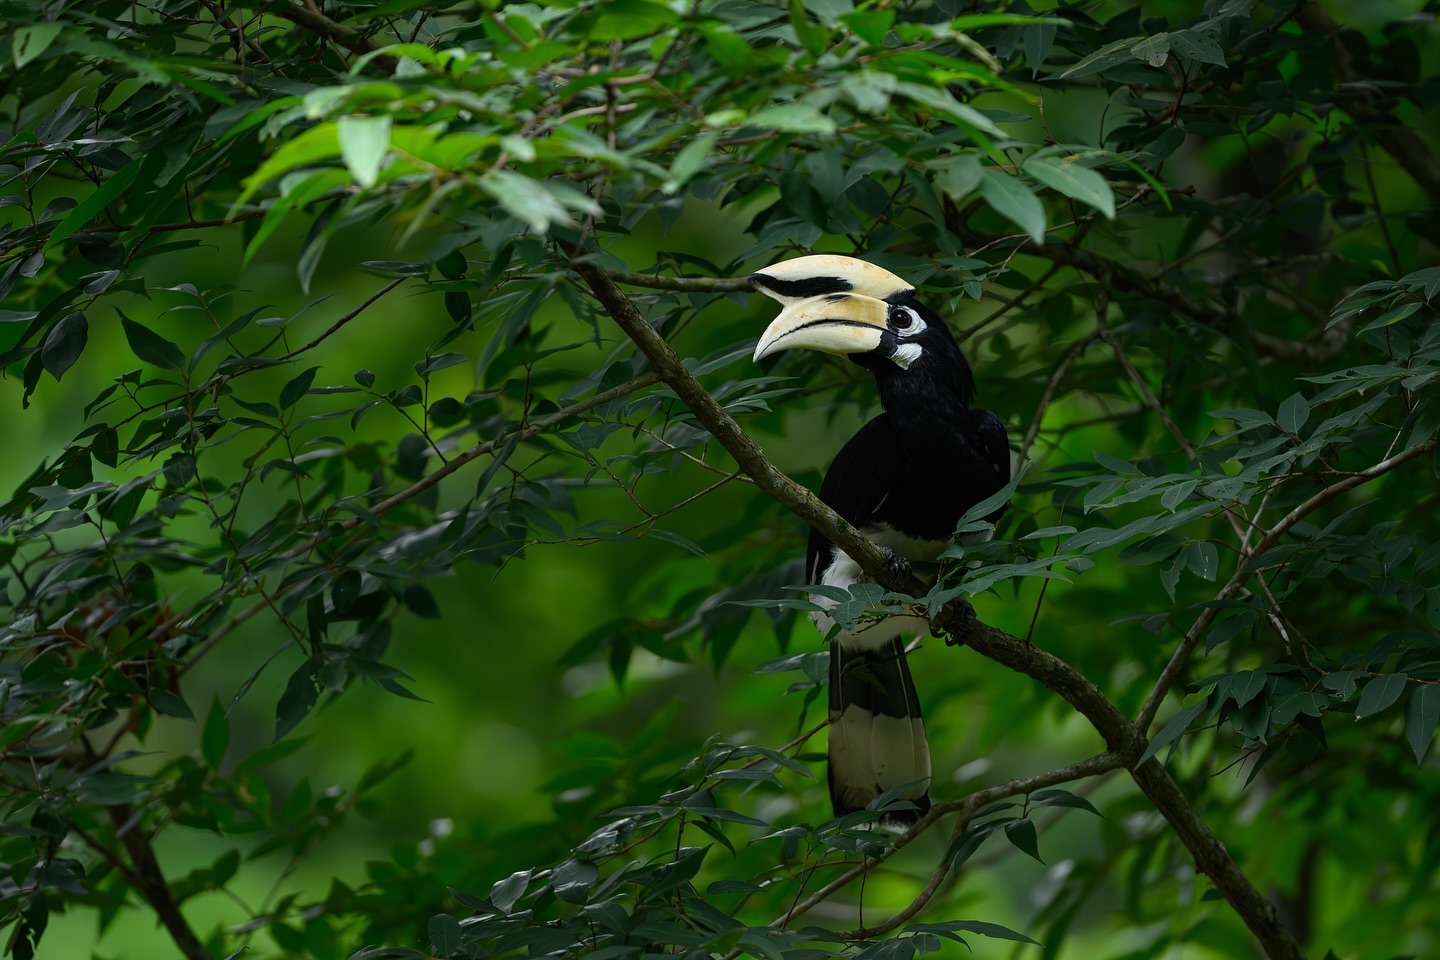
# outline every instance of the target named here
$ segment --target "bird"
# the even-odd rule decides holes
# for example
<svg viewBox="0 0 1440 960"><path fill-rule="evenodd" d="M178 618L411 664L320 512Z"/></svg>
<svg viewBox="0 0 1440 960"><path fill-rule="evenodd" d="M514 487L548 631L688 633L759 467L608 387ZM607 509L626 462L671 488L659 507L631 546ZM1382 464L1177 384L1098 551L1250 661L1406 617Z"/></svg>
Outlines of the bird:
<svg viewBox="0 0 1440 960"><path fill-rule="evenodd" d="M786 349L806 348L844 357L872 372L883 409L840 448L821 482L820 498L859 532L888 551L892 565L908 570L910 561L934 561L953 538L959 521L971 508L1001 492L1011 480L1011 457L1005 425L994 412L973 407L977 383L972 369L940 314L920 302L916 288L895 274L863 259L834 255L809 255L779 262L748 276L751 285L783 306L762 335L753 354L755 362ZM835 817L865 809L876 797L894 790L882 820L902 828L916 822L930 807L931 760L920 705L903 640L905 633L928 634L931 626L923 617L898 615L831 637L829 674L828 783ZM806 583L845 587L867 579L855 561L812 527L805 562ZM830 633L834 621L823 611L810 615L823 636ZM1003 504L984 517L993 524L1003 514ZM834 603L812 594L816 604L828 610ZM988 539L991 531L961 539Z"/></svg>

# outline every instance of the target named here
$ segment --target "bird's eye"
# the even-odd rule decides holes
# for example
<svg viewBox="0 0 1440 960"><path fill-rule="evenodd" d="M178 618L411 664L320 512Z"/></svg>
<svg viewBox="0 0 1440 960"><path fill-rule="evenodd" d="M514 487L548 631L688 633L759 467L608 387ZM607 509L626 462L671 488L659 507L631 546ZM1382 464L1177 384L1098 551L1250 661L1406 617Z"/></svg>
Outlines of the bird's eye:
<svg viewBox="0 0 1440 960"><path fill-rule="evenodd" d="M924 322L915 310L907 306L894 306L891 312L891 322L896 333L903 335L909 335L917 333L925 328Z"/></svg>

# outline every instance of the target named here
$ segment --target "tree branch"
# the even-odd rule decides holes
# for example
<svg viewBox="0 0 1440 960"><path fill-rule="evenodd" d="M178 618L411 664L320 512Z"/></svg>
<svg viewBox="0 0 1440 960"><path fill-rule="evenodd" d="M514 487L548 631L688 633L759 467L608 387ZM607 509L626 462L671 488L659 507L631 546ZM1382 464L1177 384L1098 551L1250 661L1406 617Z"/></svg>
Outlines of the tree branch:
<svg viewBox="0 0 1440 960"><path fill-rule="evenodd" d="M126 804L108 806L108 811L117 831L117 835L127 849L133 865L133 873L127 873L127 877L133 877L139 881L138 888L155 911L156 915L187 960L211 960L211 956L184 917L169 888L149 840Z"/></svg>
<svg viewBox="0 0 1440 960"><path fill-rule="evenodd" d="M1271 549L1298 522L1320 507L1345 493L1386 473L1434 448L1437 441L1432 440L1387 459L1321 490L1286 514L1252 547L1242 549L1235 572L1215 597L1221 602L1235 596L1254 572L1249 566L1251 561ZM1219 607L1207 606L1201 612L1163 670L1136 719L1135 727L1143 736L1152 724L1162 702L1175 680L1184 662L1203 636L1219 611Z"/></svg>
<svg viewBox="0 0 1440 960"><path fill-rule="evenodd" d="M614 321L649 359L653 368L761 489L849 554L870 579L891 591L923 596L923 586L913 576L888 570L884 551L857 533L815 495L788 478L770 463L758 446L685 368L679 356L649 323L603 268L580 258L572 264ZM1090 721L1106 742L1108 751L1128 767L1144 752L1145 739L1089 679L1055 656L1016 637L977 621L968 603L950 603L939 611L929 611L933 623L952 638L946 643L964 643L986 657L1033 678L1064 699ZM1245 923L1272 960L1304 960L1300 945L1279 920L1275 907L1251 884L1154 757L1131 774L1195 859L1198 868L1207 875Z"/></svg>
<svg viewBox="0 0 1440 960"><path fill-rule="evenodd" d="M611 279L616 283L653 289L681 292L711 292L748 291L752 288L747 278L674 277L649 274L623 273L609 273Z"/></svg>
<svg viewBox="0 0 1440 960"><path fill-rule="evenodd" d="M328 40L337 43L355 53L368 54L381 48L352 28L338 22L314 10L282 0L272 7L262 11L288 20ZM373 58L372 62L387 74L393 73L399 64L396 58L388 55L381 55Z"/></svg>

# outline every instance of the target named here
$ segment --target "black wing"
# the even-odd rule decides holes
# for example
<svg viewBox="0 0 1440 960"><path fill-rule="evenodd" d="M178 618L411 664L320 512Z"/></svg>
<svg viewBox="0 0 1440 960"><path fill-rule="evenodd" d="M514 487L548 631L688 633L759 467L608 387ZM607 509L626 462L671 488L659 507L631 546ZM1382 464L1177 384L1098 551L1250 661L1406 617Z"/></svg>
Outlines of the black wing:
<svg viewBox="0 0 1440 960"><path fill-rule="evenodd" d="M842 447L825 475L820 492L821 499L851 525L859 527L868 522L890 491L893 468L901 459L898 441L887 414L883 413L867 423ZM807 549L806 569L807 583L819 582L819 564L829 558L829 541L812 528Z"/></svg>
<svg viewBox="0 0 1440 960"><path fill-rule="evenodd" d="M987 496L1008 484L1011 478L1011 455L1007 432L1003 423L993 412L981 409L972 410L970 431L985 459L994 468L997 481L992 490L983 495ZM1004 509L1003 505L984 519L992 523L997 522Z"/></svg>

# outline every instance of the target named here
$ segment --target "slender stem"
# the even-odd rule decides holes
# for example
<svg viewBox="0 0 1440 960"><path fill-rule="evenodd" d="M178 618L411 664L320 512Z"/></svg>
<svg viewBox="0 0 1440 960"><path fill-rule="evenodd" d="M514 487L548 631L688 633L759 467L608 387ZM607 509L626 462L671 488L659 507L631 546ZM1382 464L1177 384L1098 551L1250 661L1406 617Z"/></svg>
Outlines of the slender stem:
<svg viewBox="0 0 1440 960"><path fill-rule="evenodd" d="M1017 468L1025 463L1030 449L1039 433L1045 413L1066 374L1071 366L1099 336L1094 334L1072 344L1053 372L1043 392L1034 417L1021 442L1016 459Z"/></svg>
<svg viewBox="0 0 1440 960"><path fill-rule="evenodd" d="M303 346L292 350L275 359L278 361L288 360L314 348L354 319L385 295L400 285L408 277L397 277L380 288L353 310L337 319L330 327Z"/></svg>

